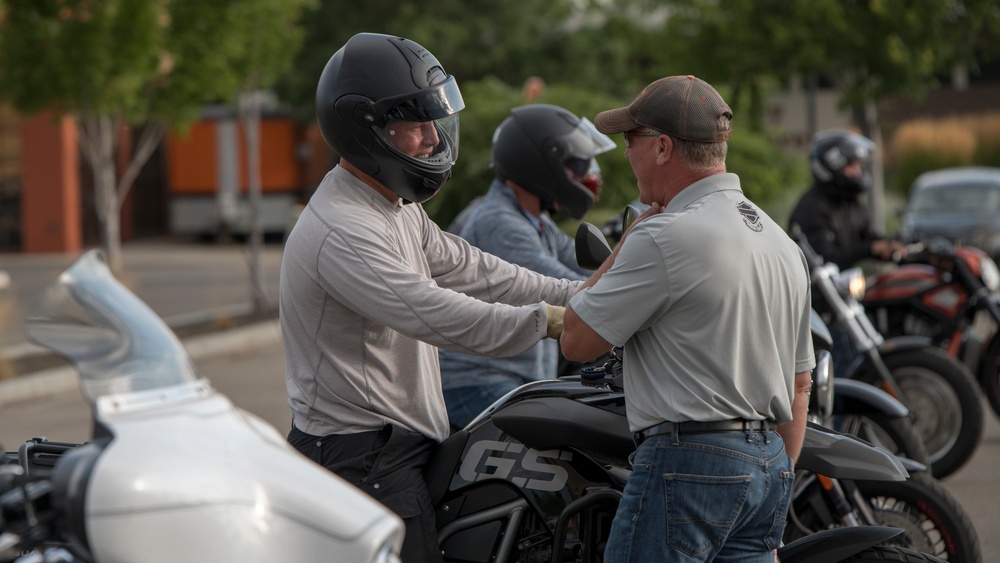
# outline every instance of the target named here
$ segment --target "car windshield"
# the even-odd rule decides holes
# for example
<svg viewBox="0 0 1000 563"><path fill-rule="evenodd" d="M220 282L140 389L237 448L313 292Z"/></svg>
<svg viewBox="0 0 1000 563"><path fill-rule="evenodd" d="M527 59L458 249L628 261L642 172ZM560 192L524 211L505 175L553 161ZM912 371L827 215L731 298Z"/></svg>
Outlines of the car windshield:
<svg viewBox="0 0 1000 563"><path fill-rule="evenodd" d="M925 215L962 214L990 214L1000 212L1000 187L988 184L966 183L968 184L953 184L922 189L917 191L912 195L909 205L909 212L917 214Z"/></svg>

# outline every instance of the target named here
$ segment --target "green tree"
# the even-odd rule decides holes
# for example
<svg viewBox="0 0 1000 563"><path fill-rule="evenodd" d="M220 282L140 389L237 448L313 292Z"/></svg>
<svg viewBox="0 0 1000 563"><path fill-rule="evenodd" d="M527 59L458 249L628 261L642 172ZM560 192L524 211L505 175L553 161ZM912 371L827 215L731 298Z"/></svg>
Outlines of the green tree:
<svg viewBox="0 0 1000 563"><path fill-rule="evenodd" d="M701 70L708 81L732 84L736 103L748 103L759 108L759 95L767 91L769 84L796 76L822 75L841 91L844 107L857 108L858 124L866 134L874 123L864 122L866 105L903 96L918 97L939 83L939 77L949 73L956 64L970 64L999 52L996 46L1000 31L1000 11L993 0L849 0L655 0L635 0L649 6L668 7L671 15L664 24L663 33L674 40L665 42L660 58L684 60Z"/></svg>
<svg viewBox="0 0 1000 563"><path fill-rule="evenodd" d="M433 53L448 72L457 77L467 105L461 114L461 148L454 174L439 195L425 205L431 217L444 228L468 202L485 191L491 178L490 143L493 131L513 107L525 103L520 90L528 76L541 76L548 86L538 102L557 104L591 120L598 111L627 104L646 84L667 74L703 74L698 61L664 54L678 38L662 32L670 10L643 0L609 1L545 0L464 2L449 0L418 2L374 0L349 11L339 10L334 3L323 3L318 10L303 16L307 37L295 65L299 72L283 76L278 92L299 107L303 121L312 120L316 82L329 57L355 33L367 31L401 35L416 41ZM798 180L794 164L788 163L763 130L756 130L741 116L730 154L731 168L742 175L749 197L766 199ZM598 156L605 182L601 198L588 220L598 221L618 212L636 196L635 179L622 149ZM730 81L721 79L715 82L723 91Z"/></svg>
<svg viewBox="0 0 1000 563"><path fill-rule="evenodd" d="M121 269L120 208L130 186L170 125L182 129L197 117L203 104L233 101L239 91L254 83L253 76L264 86L295 54L298 38L289 32L306 2L302 0L101 0L3 0L0 22L0 96L24 113L48 110L76 116L82 151L93 170L98 219L102 227L102 241L113 269ZM117 178L114 156L121 126L145 124L126 172Z"/></svg>
<svg viewBox="0 0 1000 563"><path fill-rule="evenodd" d="M403 36L424 46L436 56L447 72L456 76L460 85L492 77L519 87L529 76L540 76L549 84L571 84L587 90L620 95L634 92L648 81L650 69L638 73L652 60L646 53L656 45L649 33L637 28L633 19L605 14L601 3L589 4L575 0L485 0L474 2L455 0L430 0L423 2L392 0L371 0L346 10L337 2L323 2L317 10L304 15L302 24L306 31L305 43L296 60L296 73L283 76L278 90L283 99L299 107L303 119L311 119L317 78L330 57L355 33L369 32Z"/></svg>
<svg viewBox="0 0 1000 563"><path fill-rule="evenodd" d="M1000 53L1000 12L994 0L728 0L635 0L648 6L665 7L671 11L663 30L665 35L677 40L668 42L660 57L686 61L703 70L703 77L711 82L724 81L733 87L732 103L747 109L745 114L758 126L762 115L763 100L772 85L798 74L814 84L818 76L831 82L841 93L841 106L849 109L860 132L881 144L877 105L903 97L920 98L958 65L974 66ZM885 197L881 166L876 166L876 188L871 192L873 215L881 227Z"/></svg>

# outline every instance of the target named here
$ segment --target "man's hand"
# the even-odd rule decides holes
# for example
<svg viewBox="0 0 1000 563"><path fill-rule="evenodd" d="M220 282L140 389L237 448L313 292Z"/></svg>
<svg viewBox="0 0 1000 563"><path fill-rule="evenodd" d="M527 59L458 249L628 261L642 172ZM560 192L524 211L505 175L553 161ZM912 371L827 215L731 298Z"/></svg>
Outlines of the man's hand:
<svg viewBox="0 0 1000 563"><path fill-rule="evenodd" d="M873 257L883 260L890 260L897 261L906 256L908 252L907 246L898 241L892 240L877 240L872 242L870 252Z"/></svg>
<svg viewBox="0 0 1000 563"><path fill-rule="evenodd" d="M547 325L546 332L548 337L554 339L559 339L562 334L564 325L563 323L565 308L563 307L551 305L546 303L547 321Z"/></svg>

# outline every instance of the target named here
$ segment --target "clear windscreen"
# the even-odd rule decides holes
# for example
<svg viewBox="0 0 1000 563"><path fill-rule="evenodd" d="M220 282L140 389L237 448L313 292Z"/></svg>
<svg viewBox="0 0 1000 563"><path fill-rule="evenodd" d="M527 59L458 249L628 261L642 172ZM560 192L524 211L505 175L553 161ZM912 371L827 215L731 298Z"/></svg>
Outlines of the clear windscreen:
<svg viewBox="0 0 1000 563"><path fill-rule="evenodd" d="M48 287L29 313L25 330L32 341L51 350L65 359L76 368L80 375L82 393L92 402L105 395L157 389L195 381L195 371L189 355L169 327L142 301L115 279L99 251L93 250L83 255Z"/></svg>

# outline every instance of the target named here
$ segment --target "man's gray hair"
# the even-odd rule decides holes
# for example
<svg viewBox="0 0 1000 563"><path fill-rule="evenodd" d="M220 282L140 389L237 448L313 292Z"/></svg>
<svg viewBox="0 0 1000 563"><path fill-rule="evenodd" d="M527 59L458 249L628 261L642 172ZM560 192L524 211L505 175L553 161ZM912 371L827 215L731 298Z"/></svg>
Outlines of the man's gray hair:
<svg viewBox="0 0 1000 563"><path fill-rule="evenodd" d="M724 141L711 143L687 141L671 136L676 151L682 160L694 169L700 169L713 170L725 164L727 153L728 143Z"/></svg>

